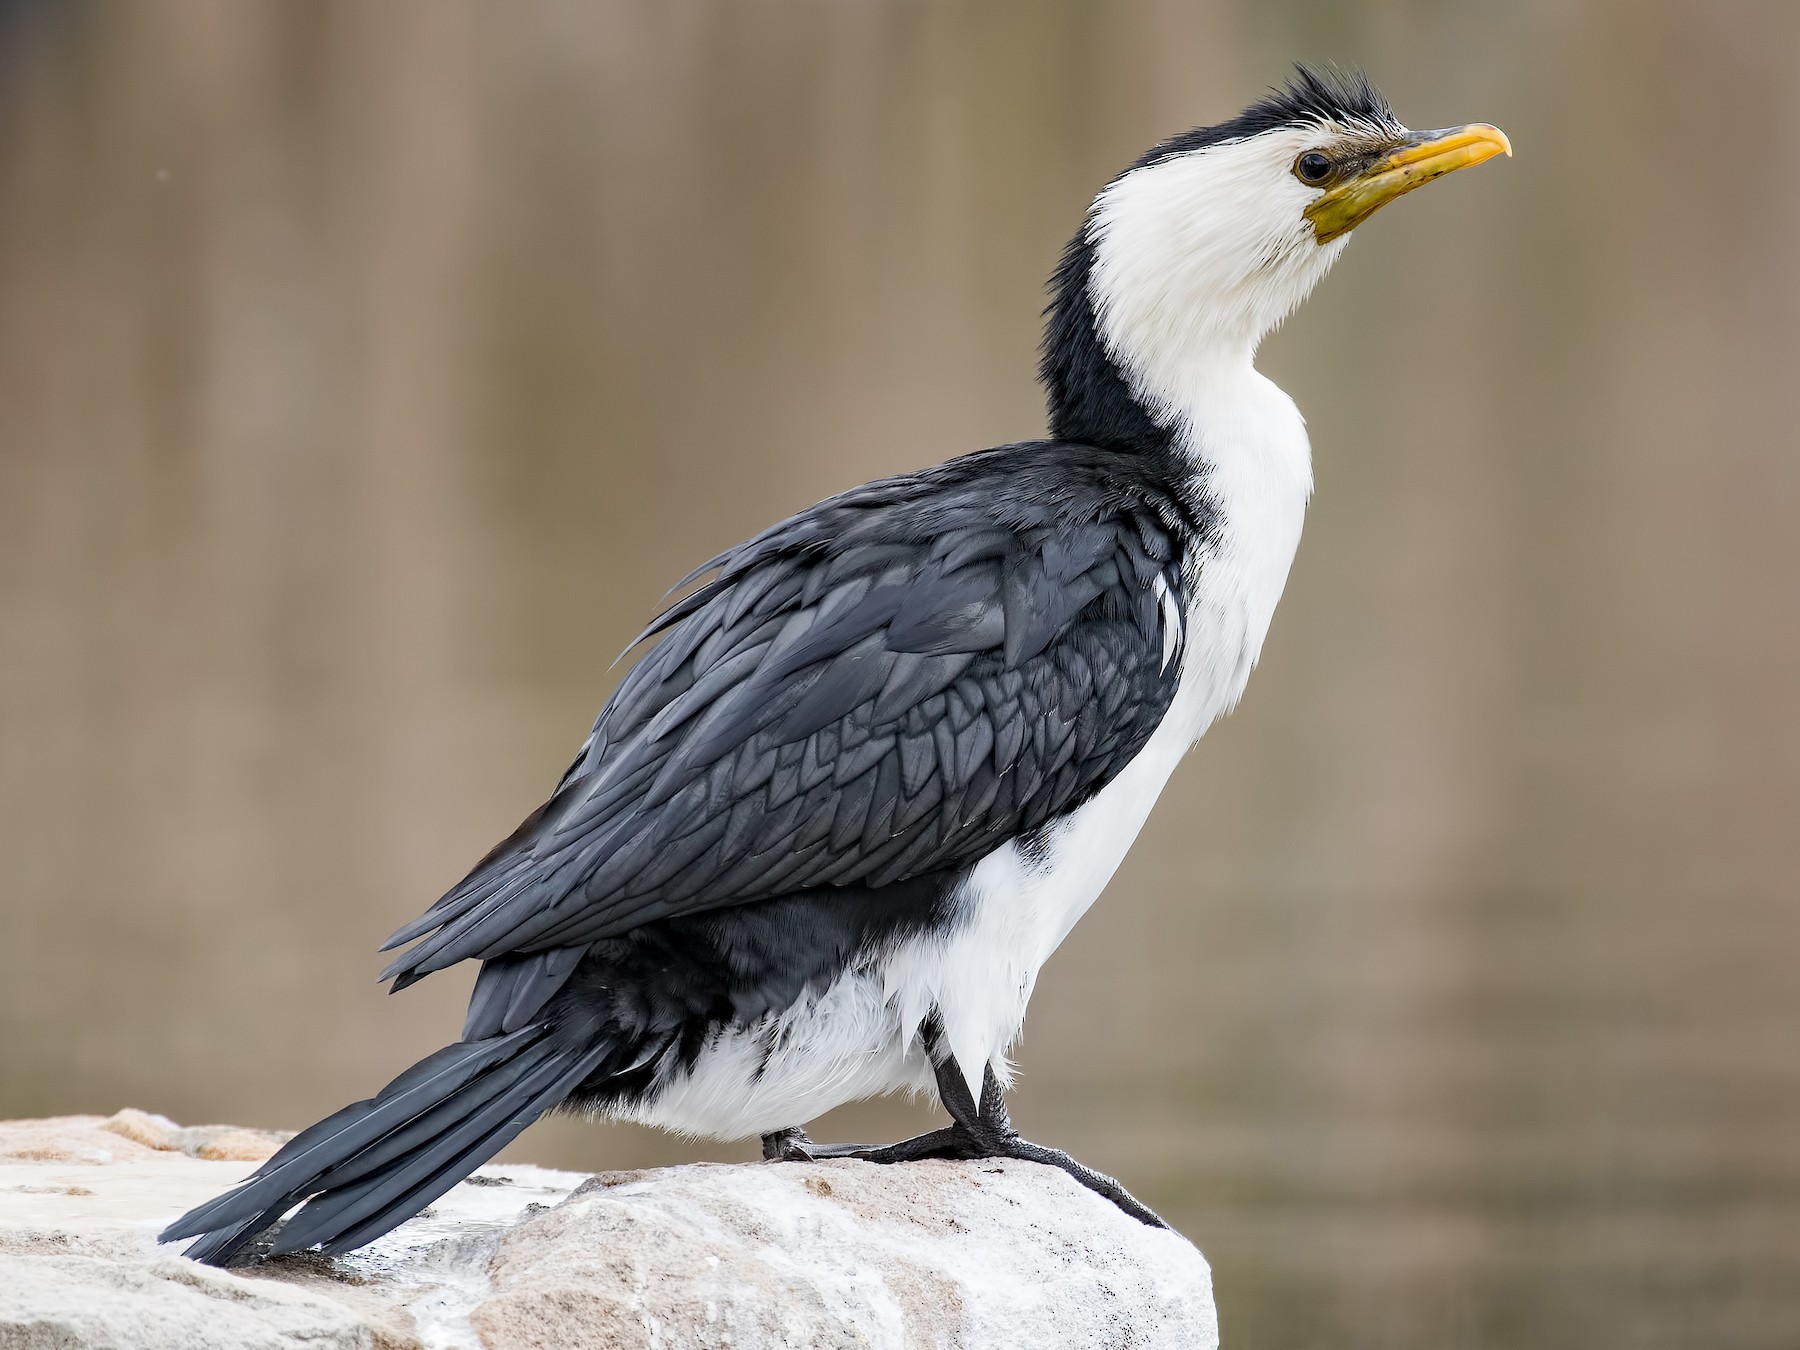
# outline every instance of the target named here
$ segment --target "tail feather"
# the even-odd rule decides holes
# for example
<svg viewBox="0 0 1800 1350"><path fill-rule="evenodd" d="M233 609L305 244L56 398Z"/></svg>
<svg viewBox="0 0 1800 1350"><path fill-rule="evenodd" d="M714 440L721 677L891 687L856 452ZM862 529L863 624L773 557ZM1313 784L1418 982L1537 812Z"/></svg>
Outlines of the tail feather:
<svg viewBox="0 0 1800 1350"><path fill-rule="evenodd" d="M415 1137L378 1164L353 1167L355 1178L321 1178L321 1189L283 1228L273 1248L277 1255L340 1239L354 1226L404 1200L417 1200L409 1214L438 1197L533 1121L543 1108L537 1103L571 1068L588 1069L581 1060L573 1066L551 1047L538 1046L483 1081L483 1099L472 1102L452 1101L432 1113L436 1120L419 1122L401 1132ZM466 1167L455 1171L455 1163L476 1152ZM491 1079L506 1080L489 1089Z"/></svg>
<svg viewBox="0 0 1800 1350"><path fill-rule="evenodd" d="M200 1235L185 1253L200 1261L226 1264L302 1200L307 1202L282 1230L273 1250L282 1254L322 1243L332 1253L359 1246L409 1218L468 1175L622 1049L610 1036L573 1037L540 1024L501 1037L449 1046L404 1072L373 1099L347 1107L299 1134L241 1186L177 1219L160 1235L163 1242Z"/></svg>
<svg viewBox="0 0 1800 1350"><path fill-rule="evenodd" d="M278 1203L283 1210L307 1194L301 1188L440 1101L449 1100L479 1074L543 1034L543 1027L533 1027L510 1036L446 1047L409 1068L372 1099L351 1104L298 1134L237 1188L187 1213L164 1230L158 1240L166 1242L215 1230Z"/></svg>
<svg viewBox="0 0 1800 1350"><path fill-rule="evenodd" d="M313 1192L340 1191L407 1158L511 1090L530 1073L558 1054L555 1046L539 1042L519 1050L515 1056L491 1068L450 1096L407 1119L405 1123L350 1157L315 1176Z"/></svg>
<svg viewBox="0 0 1800 1350"><path fill-rule="evenodd" d="M441 1140L359 1200L355 1206L340 1206L330 1217L333 1223L320 1223L316 1241L327 1254L347 1251L364 1244L406 1219L461 1180L531 1124L546 1106L514 1111L510 1102L504 1099ZM571 1065L549 1062L522 1085L520 1089L550 1103L560 1101L605 1057L601 1051ZM285 1228L274 1250L278 1253L302 1249L290 1243ZM308 1217L303 1209L296 1220ZM385 1200L385 1206L368 1213Z"/></svg>
<svg viewBox="0 0 1800 1350"><path fill-rule="evenodd" d="M216 1230L222 1225L235 1222L227 1216L263 1207L281 1194L283 1178L293 1170L287 1165L307 1148L333 1136L352 1138L351 1127L358 1121L368 1116L375 1104L372 1100L349 1105L298 1134L240 1185L189 1211L164 1229L157 1240L164 1243Z"/></svg>

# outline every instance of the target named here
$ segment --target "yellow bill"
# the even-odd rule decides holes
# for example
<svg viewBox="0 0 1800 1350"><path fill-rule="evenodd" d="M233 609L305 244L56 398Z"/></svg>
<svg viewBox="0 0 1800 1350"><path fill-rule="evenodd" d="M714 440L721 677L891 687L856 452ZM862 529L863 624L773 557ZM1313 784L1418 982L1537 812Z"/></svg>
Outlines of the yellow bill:
<svg viewBox="0 0 1800 1350"><path fill-rule="evenodd" d="M1513 154L1508 137L1495 126L1477 123L1453 129L1414 133L1406 142L1373 162L1353 177L1329 189L1305 208L1304 214L1313 222L1317 241L1322 245L1350 231L1385 205L1421 185L1456 170L1481 163L1499 154Z"/></svg>

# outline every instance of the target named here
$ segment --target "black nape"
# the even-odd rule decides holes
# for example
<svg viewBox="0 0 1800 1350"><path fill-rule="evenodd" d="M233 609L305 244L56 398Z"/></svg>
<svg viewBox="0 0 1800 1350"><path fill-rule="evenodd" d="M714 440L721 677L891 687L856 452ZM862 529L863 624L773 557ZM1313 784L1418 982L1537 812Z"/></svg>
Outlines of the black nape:
<svg viewBox="0 0 1800 1350"><path fill-rule="evenodd" d="M1171 448L1171 434L1132 393L1123 372L1107 351L1099 334L1090 285L1094 251L1085 225L1067 247L1051 281L1051 296L1038 374L1047 391L1051 435L1058 440L1147 454L1158 454Z"/></svg>

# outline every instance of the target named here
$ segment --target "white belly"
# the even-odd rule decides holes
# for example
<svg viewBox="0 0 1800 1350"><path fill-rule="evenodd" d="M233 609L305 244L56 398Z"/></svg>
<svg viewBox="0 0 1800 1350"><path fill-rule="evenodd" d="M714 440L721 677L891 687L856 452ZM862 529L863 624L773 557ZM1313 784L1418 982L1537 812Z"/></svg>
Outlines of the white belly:
<svg viewBox="0 0 1800 1350"><path fill-rule="evenodd" d="M912 1028L903 1028L899 1011L887 995L877 971L856 968L842 976L821 995L806 995L793 1007L747 1028L733 1027L720 1032L702 1052L691 1070L662 1081L647 1101L610 1112L621 1118L689 1134L728 1140L749 1138L805 1123L844 1103L904 1089L928 1090L934 1078Z"/></svg>
<svg viewBox="0 0 1800 1350"><path fill-rule="evenodd" d="M669 1081L650 1101L619 1113L637 1122L723 1139L745 1138L804 1123L845 1102L898 1090L931 1090L934 1079L917 1031L935 1008L957 1062L977 1097L988 1065L1010 1083L1006 1054L1021 1029L1028 1000L1042 965L1104 888L1139 831L1176 762L1191 740L1166 723L1142 753L1094 799L1050 829L1030 857L1010 842L979 862L958 893L959 920L948 932L909 938L877 962L844 974L827 991L753 1027L728 1029L704 1050L690 1073Z"/></svg>

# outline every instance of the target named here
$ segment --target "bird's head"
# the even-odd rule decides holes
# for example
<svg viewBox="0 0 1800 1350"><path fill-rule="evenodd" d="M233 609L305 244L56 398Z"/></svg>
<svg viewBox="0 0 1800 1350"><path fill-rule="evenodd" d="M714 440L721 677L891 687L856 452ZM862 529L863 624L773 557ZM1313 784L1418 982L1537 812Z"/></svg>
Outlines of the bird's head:
<svg viewBox="0 0 1800 1350"><path fill-rule="evenodd" d="M1342 252L1352 231L1386 204L1428 181L1511 150L1504 133L1484 123L1422 133L1408 130L1363 75L1300 66L1288 83L1225 123L1188 132L1152 149L1099 193L1056 275L1044 361L1056 435L1079 440L1099 433L1081 406L1105 397L1105 373L1082 368L1103 357L1153 423L1168 392L1188 378L1197 363L1248 361L1260 340L1304 299ZM1097 405L1086 412L1117 417Z"/></svg>

